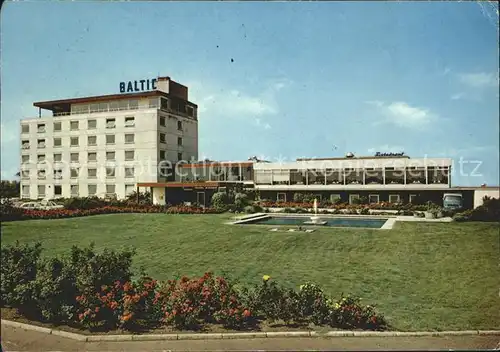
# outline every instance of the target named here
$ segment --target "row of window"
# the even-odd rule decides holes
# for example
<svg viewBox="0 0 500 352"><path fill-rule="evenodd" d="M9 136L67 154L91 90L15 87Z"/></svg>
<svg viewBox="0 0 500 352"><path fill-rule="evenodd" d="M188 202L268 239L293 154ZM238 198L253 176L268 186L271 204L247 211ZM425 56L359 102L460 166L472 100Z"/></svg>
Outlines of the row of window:
<svg viewBox="0 0 500 352"><path fill-rule="evenodd" d="M349 194L349 204L357 204L360 199L360 194ZM380 198L378 194L370 194L368 197L368 203L380 203ZM401 199L399 194L389 194L389 203L400 203ZM286 193L277 193L277 202L287 202ZM333 204L341 198L341 194L330 194L330 200ZM409 203L413 203L417 196L416 194L409 194ZM316 197L320 202L321 198L321 195L317 195Z"/></svg>
<svg viewBox="0 0 500 352"><path fill-rule="evenodd" d="M134 110L139 109L139 99L122 99L120 100L88 104L73 104L71 107L71 112L74 114L85 114L99 112L117 111L126 110ZM158 97L152 97L148 99L148 108L158 108Z"/></svg>
<svg viewBox="0 0 500 352"><path fill-rule="evenodd" d="M106 145L114 145L116 141L116 135L111 134L107 134L105 137ZM91 136L87 136L87 146L98 146L96 134ZM135 134L131 133L132 134L125 134L124 136L125 144L131 144L135 143ZM76 136L74 137L70 137L70 147L76 147L80 146L80 137ZM46 146L46 139L37 139L37 149L44 149ZM53 147L62 147L62 137L53 138ZM159 133L159 139L160 143L167 144L166 134L164 133ZM22 140L22 149L30 149L30 140ZM183 146L183 141L182 137L177 137L177 146Z"/></svg>
<svg viewBox="0 0 500 352"><path fill-rule="evenodd" d="M109 166L105 167L106 178L113 178L116 176L116 172L117 168L113 166ZM135 167L124 167L124 172L125 178L131 178L135 177ZM86 177L89 179L93 179L97 178L97 168L87 168L87 173ZM83 175L80 175L80 168L74 167L70 169L70 178L78 178ZM57 168L53 170L53 179L63 179L63 172L62 168L58 169ZM46 179L47 175L47 171L44 169L36 170L38 179ZM28 179L30 176L30 170L21 170L21 177L24 179Z"/></svg>
<svg viewBox="0 0 500 352"><path fill-rule="evenodd" d="M129 134L125 134L124 137L125 144L135 144L135 134L131 133ZM79 135L74 137L70 137L70 147L76 147L80 146L80 139ZM93 135L94 136L87 136L87 146L97 146L97 136ZM106 145L114 145L116 140L116 136L109 134L105 135L106 141ZM62 137L54 137L53 140L53 147L62 147ZM44 149L46 146L46 139L37 139L37 149ZM30 149L30 140L22 140L22 149Z"/></svg>
<svg viewBox="0 0 500 352"><path fill-rule="evenodd" d="M124 117L124 127L135 127L135 117ZM108 129L112 129L116 128L116 118L106 118L106 123L105 127ZM87 130L92 130L97 129L97 119L92 119L87 121ZM80 130L80 121L70 121L70 131L76 131ZM47 132L46 123L37 123L37 133L43 133ZM62 132L62 122L60 121L58 122L53 122L53 132ZM26 134L30 132L30 124L23 124L21 127L21 133ZM166 117L160 117L160 125L166 127ZM182 121L177 121L177 128L179 131L183 131L182 125Z"/></svg>
<svg viewBox="0 0 500 352"><path fill-rule="evenodd" d="M124 161L135 161L135 150L124 150ZM106 151L106 161L116 161L116 151ZM87 152L87 162L97 162L97 152ZM70 153L70 162L80 162L80 153ZM63 162L62 153L53 153L53 162ZM37 162L46 162L46 154L37 154ZM23 164L30 162L30 155L22 155L21 160ZM160 150L160 160L167 160L167 154L165 150ZM180 151L177 156L179 161L182 160L183 155Z"/></svg>
<svg viewBox="0 0 500 352"><path fill-rule="evenodd" d="M135 117L125 117L124 122L124 127L135 127ZM111 129L116 127L116 118L106 118L106 128ZM97 120L93 119L87 121L87 130L97 129ZM70 121L70 131L78 131L80 128L80 121ZM53 122L53 132L62 132L62 121ZM46 125L45 123L37 123L37 133L43 133L47 132ZM22 134L30 132L30 124L23 124L21 127Z"/></svg>
<svg viewBox="0 0 500 352"><path fill-rule="evenodd" d="M135 150L124 150L124 157L125 161L131 161L135 160ZM106 151L106 161L116 161L116 151ZM70 162L80 162L80 153L76 152L77 153L70 153ZM87 161L97 161L97 152L87 152ZM53 156L53 162L62 162L62 153L54 153ZM46 154L37 154L37 162L42 162L46 161ZM30 162L30 155L22 155L22 163L26 163Z"/></svg>
<svg viewBox="0 0 500 352"><path fill-rule="evenodd" d="M87 184L87 192L88 196L93 196L97 195L98 188L97 184ZM37 198L44 198L46 195L46 189L47 185L37 185ZM116 192L116 185L112 184L106 184L105 191L106 195L114 195ZM22 198L31 198L29 185L22 185ZM79 185L71 185L70 188L71 196L79 196L80 190ZM125 184L125 191L126 195L134 192L135 188L135 184ZM53 185L54 191L54 196L62 196L62 185Z"/></svg>

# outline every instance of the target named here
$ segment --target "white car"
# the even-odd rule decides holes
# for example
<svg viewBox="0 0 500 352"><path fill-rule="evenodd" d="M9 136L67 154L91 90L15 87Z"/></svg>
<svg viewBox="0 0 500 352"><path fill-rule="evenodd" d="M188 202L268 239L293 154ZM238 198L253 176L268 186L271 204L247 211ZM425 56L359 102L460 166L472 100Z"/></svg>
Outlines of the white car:
<svg viewBox="0 0 500 352"><path fill-rule="evenodd" d="M41 209L41 207L40 203L36 202L28 202L26 203L22 203L19 207L19 208L29 210L37 210Z"/></svg>
<svg viewBox="0 0 500 352"><path fill-rule="evenodd" d="M52 201L49 201L45 200L40 203L40 208L38 209L48 210L57 209L61 209L65 207Z"/></svg>

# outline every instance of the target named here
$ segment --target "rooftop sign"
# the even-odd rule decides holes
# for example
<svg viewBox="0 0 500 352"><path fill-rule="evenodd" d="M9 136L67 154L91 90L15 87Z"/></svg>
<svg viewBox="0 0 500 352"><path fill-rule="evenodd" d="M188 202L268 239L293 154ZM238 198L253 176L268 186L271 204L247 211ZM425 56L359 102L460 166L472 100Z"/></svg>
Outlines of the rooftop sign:
<svg viewBox="0 0 500 352"><path fill-rule="evenodd" d="M404 156L405 153L403 152L399 153L395 153L389 152L388 153L376 152L375 156L378 157L400 157Z"/></svg>
<svg viewBox="0 0 500 352"><path fill-rule="evenodd" d="M137 81L120 82L119 87L120 85L120 92L123 93L146 91L153 90L157 89L156 82L157 84L157 80L155 77L154 79L150 79L144 80L144 79Z"/></svg>

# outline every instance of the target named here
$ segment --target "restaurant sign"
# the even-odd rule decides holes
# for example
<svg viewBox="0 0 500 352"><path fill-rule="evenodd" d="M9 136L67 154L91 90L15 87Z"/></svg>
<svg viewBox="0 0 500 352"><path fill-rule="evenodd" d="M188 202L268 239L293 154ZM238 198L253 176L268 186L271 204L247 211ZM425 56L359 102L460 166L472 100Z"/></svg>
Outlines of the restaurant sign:
<svg viewBox="0 0 500 352"><path fill-rule="evenodd" d="M143 91L156 90L157 89L156 82L157 84L157 79L155 78L153 79L146 79L124 82L120 82L119 86L120 88L120 92L122 93L137 92Z"/></svg>
<svg viewBox="0 0 500 352"><path fill-rule="evenodd" d="M405 153L403 152L399 153L395 153L389 152L388 153L376 152L375 156L378 157L400 157L404 156Z"/></svg>

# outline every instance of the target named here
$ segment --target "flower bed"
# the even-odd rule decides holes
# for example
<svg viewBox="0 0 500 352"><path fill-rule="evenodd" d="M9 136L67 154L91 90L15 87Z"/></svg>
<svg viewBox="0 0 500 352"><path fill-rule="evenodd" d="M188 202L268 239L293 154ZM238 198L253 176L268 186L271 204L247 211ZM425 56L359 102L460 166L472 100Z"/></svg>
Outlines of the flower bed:
<svg viewBox="0 0 500 352"><path fill-rule="evenodd" d="M213 208L205 208L178 206L167 207L163 206L145 205L140 205L126 207L122 206L105 206L97 208L85 209L63 209L41 210L31 210L15 208L12 208L2 212L1 219L3 221L28 220L37 219L56 219L78 217L94 215L125 213L157 213L180 214L196 214L217 213Z"/></svg>
<svg viewBox="0 0 500 352"><path fill-rule="evenodd" d="M359 210L363 209L384 210L395 210L402 211L406 210L421 211L426 210L428 206L422 205L404 204L384 202L367 204L353 204L341 203L333 204L326 202L322 202L318 204L318 208L341 210ZM262 201L258 204L265 208L294 208L309 209L313 208L313 203L309 202L284 202Z"/></svg>
<svg viewBox="0 0 500 352"><path fill-rule="evenodd" d="M142 331L163 326L178 329L200 329L209 324L216 324L228 329L257 329L260 323L311 324L349 329L383 330L387 328L386 319L371 306L362 304L359 298L346 296L336 300L329 297L316 285L309 283L300 286L299 290L283 287L266 275L262 279L261 283L250 287L238 285L223 277L218 277L209 272L198 278L184 277L160 283L143 274L139 280L132 280L131 264L132 252L117 252L106 250L101 254L95 253L92 246L86 249L73 248L70 256L40 259L41 249L40 244L21 246L2 247L1 265L1 297L2 307L17 308L19 313L32 320L49 323L63 324L91 331L110 331L118 329L133 331Z"/></svg>

